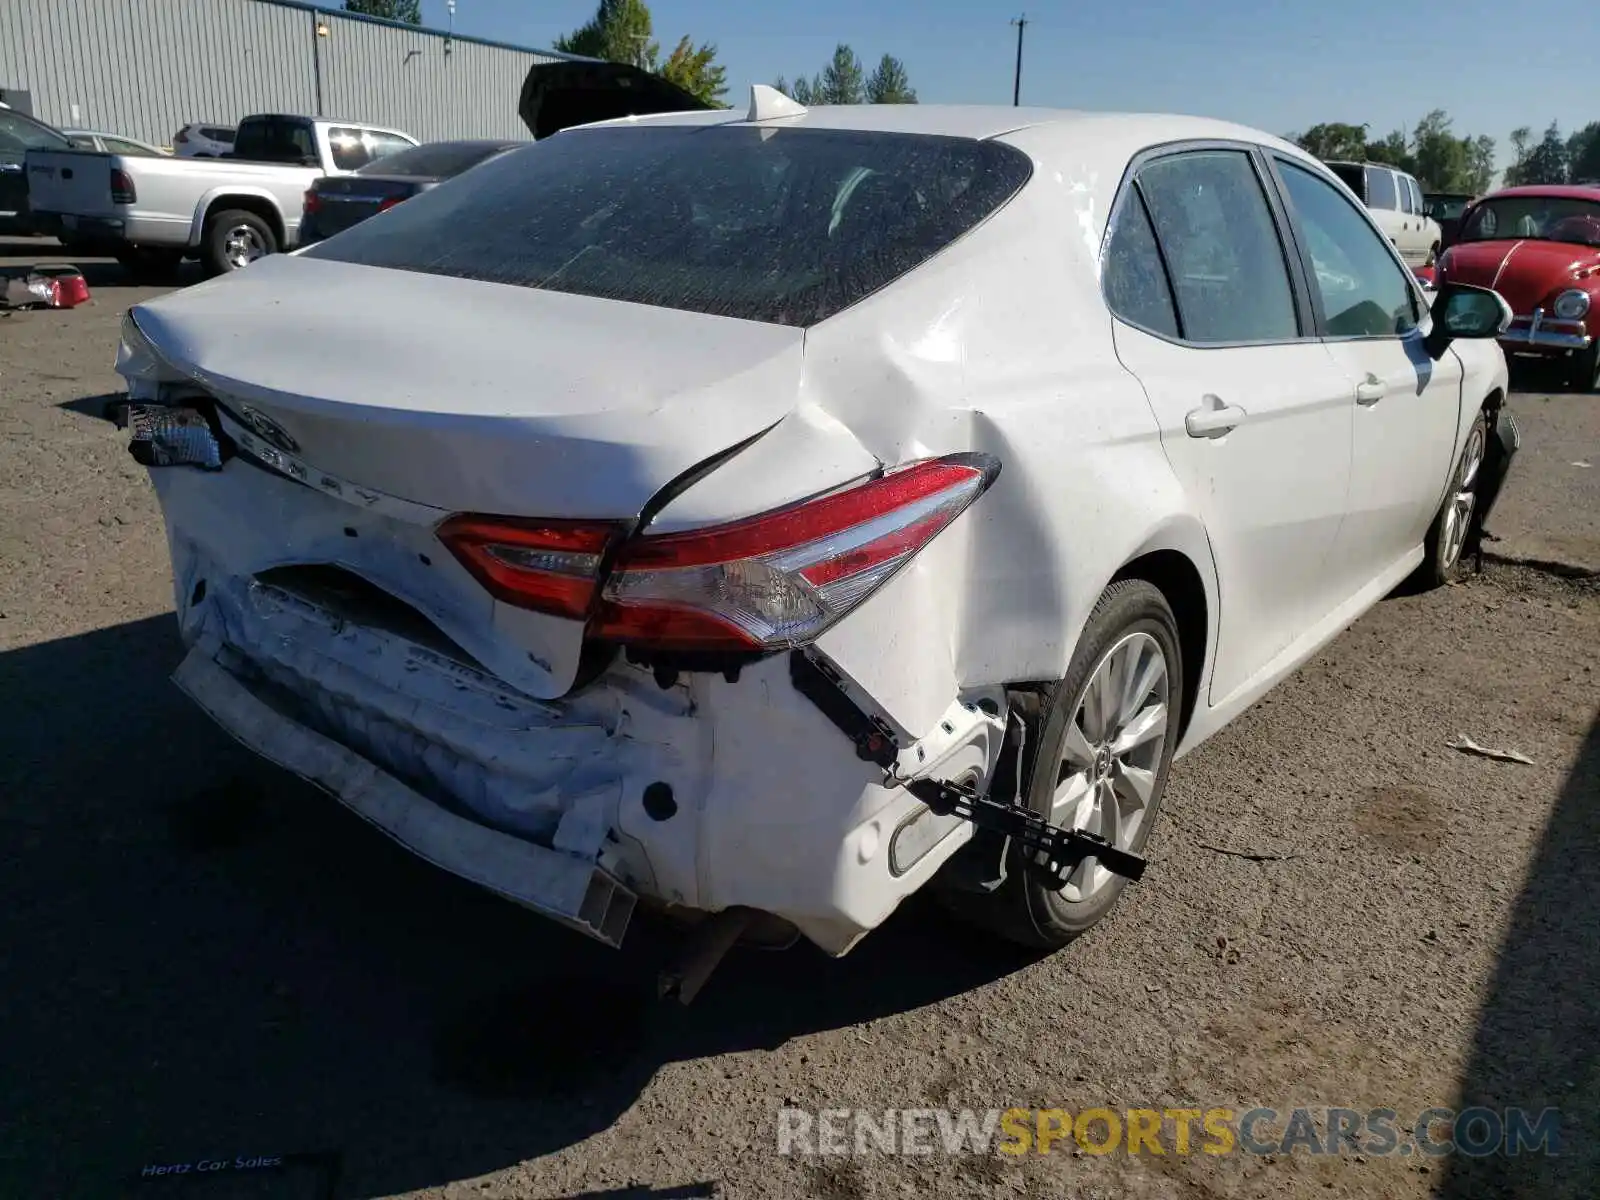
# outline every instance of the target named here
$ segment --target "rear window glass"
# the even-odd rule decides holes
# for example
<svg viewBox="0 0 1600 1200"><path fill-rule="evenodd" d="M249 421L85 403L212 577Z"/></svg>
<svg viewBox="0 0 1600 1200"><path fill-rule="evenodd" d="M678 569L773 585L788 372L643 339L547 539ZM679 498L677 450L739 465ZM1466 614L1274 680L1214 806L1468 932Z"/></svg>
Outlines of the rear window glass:
<svg viewBox="0 0 1600 1200"><path fill-rule="evenodd" d="M208 139L222 142L233 143L235 136L235 130L231 128L213 127L208 126L200 129L201 135Z"/></svg>
<svg viewBox="0 0 1600 1200"><path fill-rule="evenodd" d="M1399 206L1395 178L1389 170L1376 167L1368 167L1366 201L1368 208L1387 210L1398 210Z"/></svg>
<svg viewBox="0 0 1600 1200"><path fill-rule="evenodd" d="M1353 191L1356 196L1364 201L1366 194L1365 169L1360 164L1346 163L1328 163L1328 167L1343 183Z"/></svg>
<svg viewBox="0 0 1600 1200"><path fill-rule="evenodd" d="M523 286L795 326L816 324L873 293L934 255L995 211L1028 180L1032 163L1022 152L999 143L935 136L847 131L658 126L564 132L488 163L473 172L473 187L438 187L390 211L382 222L360 224L304 252L309 257Z"/></svg>
<svg viewBox="0 0 1600 1200"><path fill-rule="evenodd" d="M360 168L356 174L402 175L436 179L449 178L464 171L505 148L501 143L460 142L456 143L435 143L397 151Z"/></svg>
<svg viewBox="0 0 1600 1200"><path fill-rule="evenodd" d="M296 164L307 163L313 165L319 160L312 125L301 118L266 116L252 119L241 124L234 145L234 153L239 159Z"/></svg>

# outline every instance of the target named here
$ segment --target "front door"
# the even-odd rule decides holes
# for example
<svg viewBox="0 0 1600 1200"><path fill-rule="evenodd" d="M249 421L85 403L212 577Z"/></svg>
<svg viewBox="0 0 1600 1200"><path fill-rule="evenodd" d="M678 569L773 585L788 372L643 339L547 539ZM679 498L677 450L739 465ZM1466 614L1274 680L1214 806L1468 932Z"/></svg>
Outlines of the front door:
<svg viewBox="0 0 1600 1200"><path fill-rule="evenodd" d="M1219 581L1221 624L1209 699L1216 705L1248 683L1336 602L1330 591L1330 561L1350 486L1351 390L1344 372L1314 334L1307 297L1297 295L1280 231L1263 185L1264 164L1249 147L1208 147L1163 154L1144 163L1119 203L1104 270L1119 359L1141 381L1160 426L1166 455L1206 525Z"/></svg>
<svg viewBox="0 0 1600 1200"><path fill-rule="evenodd" d="M1396 259L1369 218L1321 176L1283 156L1273 160L1312 266L1320 321L1330 351L1347 376L1353 397L1353 451L1350 507L1339 536L1336 564L1351 594L1370 583L1419 545L1440 503L1451 466L1460 412L1462 369L1453 352L1434 363L1422 347L1424 306L1411 274Z"/></svg>

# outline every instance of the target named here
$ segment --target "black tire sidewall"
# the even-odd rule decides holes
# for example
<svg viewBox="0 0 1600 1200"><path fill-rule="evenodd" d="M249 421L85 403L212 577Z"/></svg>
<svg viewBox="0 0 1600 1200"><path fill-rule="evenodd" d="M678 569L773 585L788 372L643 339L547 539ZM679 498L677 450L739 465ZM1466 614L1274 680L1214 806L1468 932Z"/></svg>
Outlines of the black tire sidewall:
<svg viewBox="0 0 1600 1200"><path fill-rule="evenodd" d="M1156 639L1166 657L1169 677L1169 720L1149 811L1133 844L1122 848L1139 852L1147 842L1159 816L1173 754L1178 741L1184 670L1176 622L1165 598L1157 588L1143 580L1130 580L1111 585L1090 616L1062 683L1054 689L1031 767L1026 797L1028 807L1046 818L1050 813L1067 725L1075 716L1093 672L1108 651L1127 634L1144 631ZM1042 942L1062 945L1101 920L1116 904L1128 881L1117 877L1090 901L1068 901L1044 885L1032 871L1026 871L1018 851L1009 868L1022 873L1025 904Z"/></svg>
<svg viewBox="0 0 1600 1200"><path fill-rule="evenodd" d="M1427 575L1424 582L1431 586L1441 586L1455 580L1461 573L1467 546L1471 543L1470 532L1456 561L1446 566L1443 560L1445 549L1443 536L1446 514L1460 483L1467 446L1471 444L1472 434L1469 429L1468 437L1453 465L1445 495L1426 539L1427 558L1424 563ZM1489 434L1487 415L1480 409L1474 416L1473 427L1481 426L1486 453ZM1475 524L1481 521L1482 513L1475 504L1471 520ZM1483 466L1480 462L1480 480Z"/></svg>
<svg viewBox="0 0 1600 1200"><path fill-rule="evenodd" d="M211 274L217 275L230 273L234 269L227 260L223 243L227 230L237 225L244 224L253 227L263 239L267 254L277 253L279 249L277 239L269 224L256 214L242 210L227 210L213 215L206 223L203 240L204 252L204 265Z"/></svg>

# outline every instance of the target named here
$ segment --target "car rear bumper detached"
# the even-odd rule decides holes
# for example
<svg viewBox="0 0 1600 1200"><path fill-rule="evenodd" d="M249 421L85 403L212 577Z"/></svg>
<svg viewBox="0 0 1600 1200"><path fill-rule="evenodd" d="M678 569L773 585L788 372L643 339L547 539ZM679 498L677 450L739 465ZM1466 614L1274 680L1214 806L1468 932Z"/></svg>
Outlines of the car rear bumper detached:
<svg viewBox="0 0 1600 1200"><path fill-rule="evenodd" d="M903 788L892 787L793 685L783 657L747 667L736 681L698 674L663 690L648 671L619 663L562 702L538 701L510 689L463 655L358 620L256 577L228 577L201 548L177 535L172 540L180 623L189 651L174 680L222 728L257 753L318 786L428 862L610 945L620 945L637 900L701 913L746 907L781 917L829 954L842 954L923 884L971 835L960 819L935 817ZM927 775L983 777L998 754L1001 725L973 706L956 706L967 719L941 723L938 739L910 749Z"/></svg>

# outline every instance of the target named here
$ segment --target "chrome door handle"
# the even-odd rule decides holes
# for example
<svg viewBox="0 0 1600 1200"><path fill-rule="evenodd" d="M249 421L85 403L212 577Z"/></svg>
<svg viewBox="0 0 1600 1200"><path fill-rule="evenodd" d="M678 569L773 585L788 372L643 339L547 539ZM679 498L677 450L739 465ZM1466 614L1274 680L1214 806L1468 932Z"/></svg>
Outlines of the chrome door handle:
<svg viewBox="0 0 1600 1200"><path fill-rule="evenodd" d="M1222 438L1245 420L1247 414L1244 409L1236 406L1225 405L1217 396L1208 394L1204 396L1202 406L1186 413L1185 426L1189 436L1199 438Z"/></svg>
<svg viewBox="0 0 1600 1200"><path fill-rule="evenodd" d="M1387 386L1385 382L1369 374L1366 379L1356 386L1356 399L1358 404L1369 406L1381 400L1387 394Z"/></svg>

